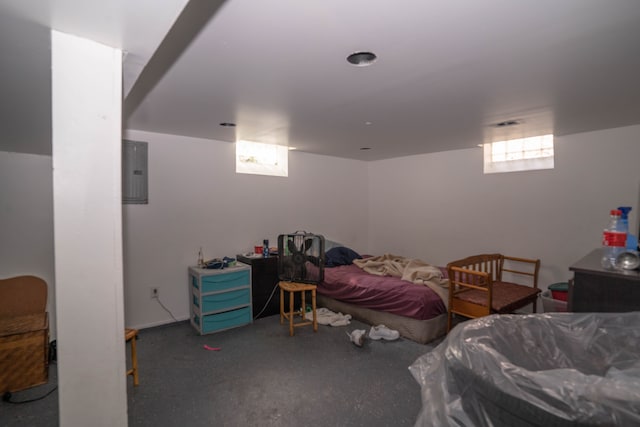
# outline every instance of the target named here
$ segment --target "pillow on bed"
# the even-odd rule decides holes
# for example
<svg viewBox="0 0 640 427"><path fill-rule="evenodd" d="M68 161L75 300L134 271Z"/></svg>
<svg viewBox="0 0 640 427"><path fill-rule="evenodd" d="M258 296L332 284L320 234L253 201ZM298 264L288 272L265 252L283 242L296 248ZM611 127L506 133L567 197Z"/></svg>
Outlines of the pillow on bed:
<svg viewBox="0 0 640 427"><path fill-rule="evenodd" d="M326 239L325 240L325 244L324 246L325 252L336 247L340 247L344 246L344 244L334 241Z"/></svg>
<svg viewBox="0 0 640 427"><path fill-rule="evenodd" d="M362 257L357 253L351 249L346 247L341 246L329 249L325 254L325 267L335 267L344 265L348 265L352 264L354 259L361 259Z"/></svg>
<svg viewBox="0 0 640 427"><path fill-rule="evenodd" d="M331 240L325 239L324 248L325 253L329 250L335 247L344 246L342 243L336 242ZM312 248L311 252L314 253L318 253L319 251L319 240L315 239L314 239Z"/></svg>

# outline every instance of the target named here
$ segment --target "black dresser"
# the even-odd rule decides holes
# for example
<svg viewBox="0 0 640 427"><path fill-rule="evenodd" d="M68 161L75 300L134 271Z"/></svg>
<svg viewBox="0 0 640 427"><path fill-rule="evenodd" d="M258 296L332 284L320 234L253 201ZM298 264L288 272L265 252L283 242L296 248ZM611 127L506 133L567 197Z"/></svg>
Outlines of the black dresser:
<svg viewBox="0 0 640 427"><path fill-rule="evenodd" d="M601 267L601 249L596 249L569 267L574 274L574 279L569 283L568 306L568 311L579 312L624 312L640 310L640 270L608 270Z"/></svg>
<svg viewBox="0 0 640 427"><path fill-rule="evenodd" d="M278 270L278 256L252 258L241 255L237 255L237 260L245 264L251 265L252 300L253 314L254 318L259 318L279 314L279 307ZM269 299L273 292L273 298Z"/></svg>

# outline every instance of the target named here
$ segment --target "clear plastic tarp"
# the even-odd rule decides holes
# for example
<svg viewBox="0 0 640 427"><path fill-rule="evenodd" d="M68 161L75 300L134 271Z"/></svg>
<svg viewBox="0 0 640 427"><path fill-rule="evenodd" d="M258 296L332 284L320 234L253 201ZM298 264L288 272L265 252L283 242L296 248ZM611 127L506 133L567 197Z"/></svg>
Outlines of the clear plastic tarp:
<svg viewBox="0 0 640 427"><path fill-rule="evenodd" d="M418 358L409 369L422 388L422 407L416 426L640 426L640 312L626 313L557 313L522 315L493 315L461 323L432 351Z"/></svg>

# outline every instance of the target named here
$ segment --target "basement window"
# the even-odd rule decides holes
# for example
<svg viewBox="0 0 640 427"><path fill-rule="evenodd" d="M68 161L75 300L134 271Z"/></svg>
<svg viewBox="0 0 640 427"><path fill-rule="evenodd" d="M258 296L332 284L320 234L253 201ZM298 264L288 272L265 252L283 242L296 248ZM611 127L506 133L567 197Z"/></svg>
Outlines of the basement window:
<svg viewBox="0 0 640 427"><path fill-rule="evenodd" d="M285 146L248 141L236 141L236 173L251 174L288 177L288 148Z"/></svg>
<svg viewBox="0 0 640 427"><path fill-rule="evenodd" d="M489 143L483 144L484 152L484 174L531 170L554 169L554 139L553 134L544 135Z"/></svg>

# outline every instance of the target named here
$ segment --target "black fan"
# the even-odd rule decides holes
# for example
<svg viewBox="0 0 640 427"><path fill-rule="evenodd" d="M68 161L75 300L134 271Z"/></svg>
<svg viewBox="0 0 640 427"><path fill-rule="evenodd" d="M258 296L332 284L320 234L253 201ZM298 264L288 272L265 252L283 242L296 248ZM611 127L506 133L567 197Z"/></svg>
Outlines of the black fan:
<svg viewBox="0 0 640 427"><path fill-rule="evenodd" d="M323 280L324 258L324 237L307 233L297 233L288 235L280 235L278 240L279 262L279 276L281 280L308 283L317 283Z"/></svg>
<svg viewBox="0 0 640 427"><path fill-rule="evenodd" d="M301 244L299 250L293 240L288 240L288 248L291 254L290 259L292 263L293 273L293 277L298 279L307 277L307 270L305 266L307 259L317 265L317 258L306 254L306 253L311 247L313 243L312 239L308 238Z"/></svg>

